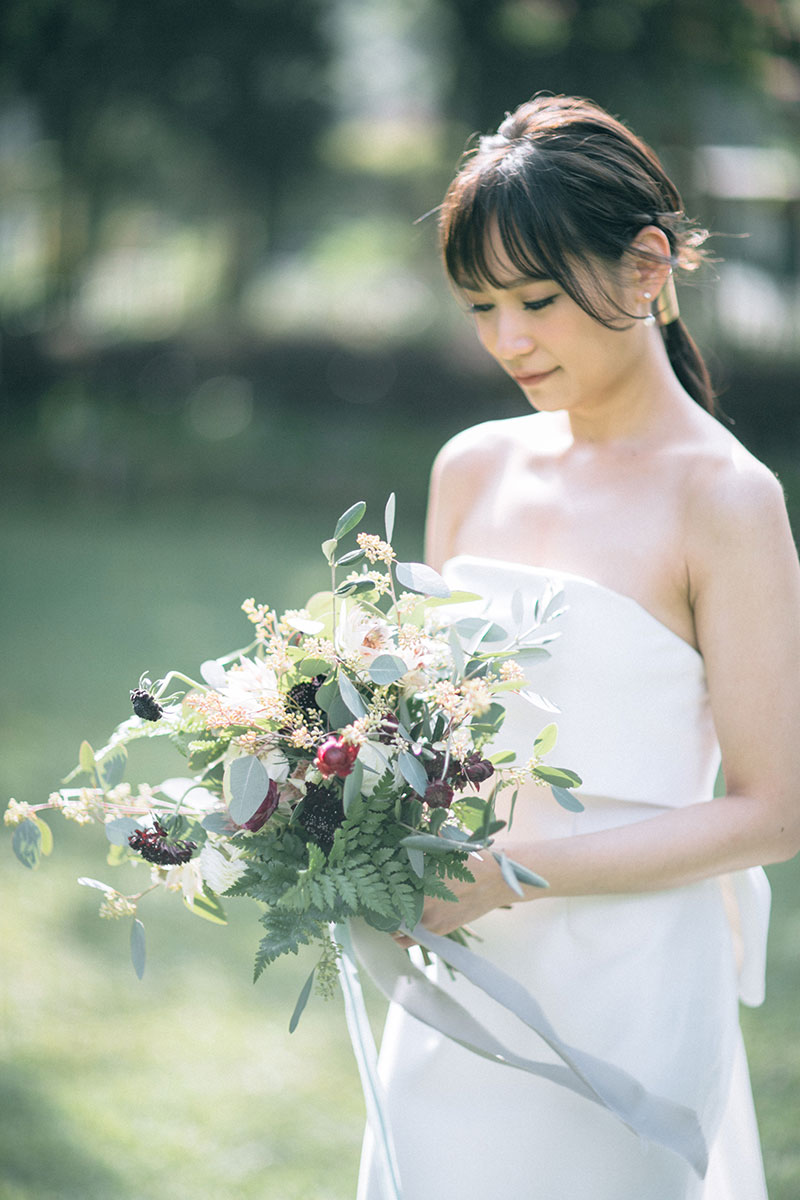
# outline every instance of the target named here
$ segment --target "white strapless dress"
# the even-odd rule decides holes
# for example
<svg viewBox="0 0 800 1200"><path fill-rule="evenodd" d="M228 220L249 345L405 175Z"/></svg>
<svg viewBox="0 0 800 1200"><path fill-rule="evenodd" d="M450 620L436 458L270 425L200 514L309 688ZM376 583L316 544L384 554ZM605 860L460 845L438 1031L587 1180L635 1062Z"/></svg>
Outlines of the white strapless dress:
<svg viewBox="0 0 800 1200"><path fill-rule="evenodd" d="M652 1092L692 1108L698 1115L711 1153L704 1181L679 1155L636 1136L608 1111L557 1084L476 1056L391 1004L379 1057L406 1200L680 1200L765 1200L766 1191L749 1079L738 1021L738 1001L761 1003L770 890L762 870L756 869L684 887L642 894L540 899L491 913L475 923L479 953L519 980L541 1005L562 1039L626 1070ZM700 654L635 601L582 577L492 559L460 556L447 562L444 573L451 587L488 598L473 607L510 629L512 596L519 589L529 610L550 581L563 587L566 610L551 626L562 634L550 647L551 657L529 670L530 685L562 710L556 717L512 696L498 747L515 749L520 762L529 758L538 729L555 720L559 729L558 746L549 759L581 774L584 812L572 814L558 806L548 789L529 789L517 802L535 806L540 835L558 837L610 828L710 798L720 761ZM508 1046L538 1061L557 1061L539 1037L468 982L439 968L435 979ZM357 1200L382 1200L370 1131L366 1136Z"/></svg>

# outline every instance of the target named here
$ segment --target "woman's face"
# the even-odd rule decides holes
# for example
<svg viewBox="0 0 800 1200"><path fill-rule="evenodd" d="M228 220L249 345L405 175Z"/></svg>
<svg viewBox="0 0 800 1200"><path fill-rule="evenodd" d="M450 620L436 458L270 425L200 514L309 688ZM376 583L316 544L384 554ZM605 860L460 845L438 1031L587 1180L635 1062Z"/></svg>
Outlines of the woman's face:
<svg viewBox="0 0 800 1200"><path fill-rule="evenodd" d="M498 287L484 283L459 289L475 322L479 339L490 354L519 385L534 408L544 411L579 411L612 398L628 382L636 368L643 344L642 321L631 321L624 330L609 329L590 316L556 284L548 280L522 277L498 247L495 251L496 273L504 286ZM608 280L606 285L626 312L636 312L641 305L631 287Z"/></svg>

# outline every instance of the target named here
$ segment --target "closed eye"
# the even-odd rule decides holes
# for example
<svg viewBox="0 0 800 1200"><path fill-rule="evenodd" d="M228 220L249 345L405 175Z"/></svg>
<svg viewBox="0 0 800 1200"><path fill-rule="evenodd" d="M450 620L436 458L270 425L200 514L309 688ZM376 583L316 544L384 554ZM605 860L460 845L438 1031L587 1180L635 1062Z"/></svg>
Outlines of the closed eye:
<svg viewBox="0 0 800 1200"><path fill-rule="evenodd" d="M538 311L552 304L558 296L553 295L541 299L524 302L523 307L529 311Z"/></svg>

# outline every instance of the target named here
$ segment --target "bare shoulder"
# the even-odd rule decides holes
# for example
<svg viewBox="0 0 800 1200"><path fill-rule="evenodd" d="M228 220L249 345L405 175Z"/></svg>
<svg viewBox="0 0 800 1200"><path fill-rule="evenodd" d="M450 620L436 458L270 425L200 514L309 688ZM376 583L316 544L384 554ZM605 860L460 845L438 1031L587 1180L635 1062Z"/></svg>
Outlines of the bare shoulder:
<svg viewBox="0 0 800 1200"><path fill-rule="evenodd" d="M728 547L754 533L764 534L771 528L788 529L788 519L783 488L773 471L752 454L729 432L721 427L695 446L689 456L685 478L685 498L689 537L698 539L708 549L710 543Z"/></svg>
<svg viewBox="0 0 800 1200"><path fill-rule="evenodd" d="M538 414L521 417L488 421L462 431L447 442L436 457L431 477L426 535L426 559L432 566L439 568L454 552L459 529L476 502L500 475L517 447L538 438Z"/></svg>

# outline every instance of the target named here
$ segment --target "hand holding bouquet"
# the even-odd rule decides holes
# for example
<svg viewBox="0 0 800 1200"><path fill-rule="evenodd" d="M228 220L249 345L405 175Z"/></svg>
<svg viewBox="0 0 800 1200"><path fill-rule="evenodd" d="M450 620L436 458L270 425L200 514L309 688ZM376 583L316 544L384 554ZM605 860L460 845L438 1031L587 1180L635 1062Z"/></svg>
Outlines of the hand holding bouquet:
<svg viewBox="0 0 800 1200"><path fill-rule="evenodd" d="M161 886L180 893L191 912L217 922L226 920L219 896L246 896L259 901L264 932L256 956L256 976L275 959L313 941L321 947L316 979L323 993L336 984L338 951L329 928L357 915L379 930L414 929L427 895L454 900L447 879L470 880L469 856L482 852L495 853L509 887L521 894L521 883L542 886L544 881L491 848L493 837L505 824L496 817L495 800L500 788L516 789L527 780L551 785L560 803L581 807L568 788L581 782L573 772L541 763L555 742L555 726L543 729L523 764L499 745L504 692L527 693L526 664L547 653L545 624L556 615L558 596L543 599L527 614L517 604L518 628L512 632L457 608L480 598L450 591L442 577L422 564L397 562L392 546L394 496L385 513L385 537L361 533L350 551L340 547L364 517L363 501L346 510L321 548L330 569L330 589L313 595L302 608L280 614L250 599L241 606L253 626L254 640L242 650L202 663L199 682L173 670L155 685L143 677L130 695L134 712L97 753L84 741L75 771L44 805L10 801L5 820L14 826L13 849L25 865L33 868L52 847L52 833L40 814L50 807L83 824L101 823L109 843L108 863L139 861L149 865L149 884L132 895L90 877L78 882L102 890L101 916L132 918L131 953L138 975L144 970L144 931L138 908L146 893ZM164 737L187 759L187 775L133 788L124 780L129 742Z"/></svg>

